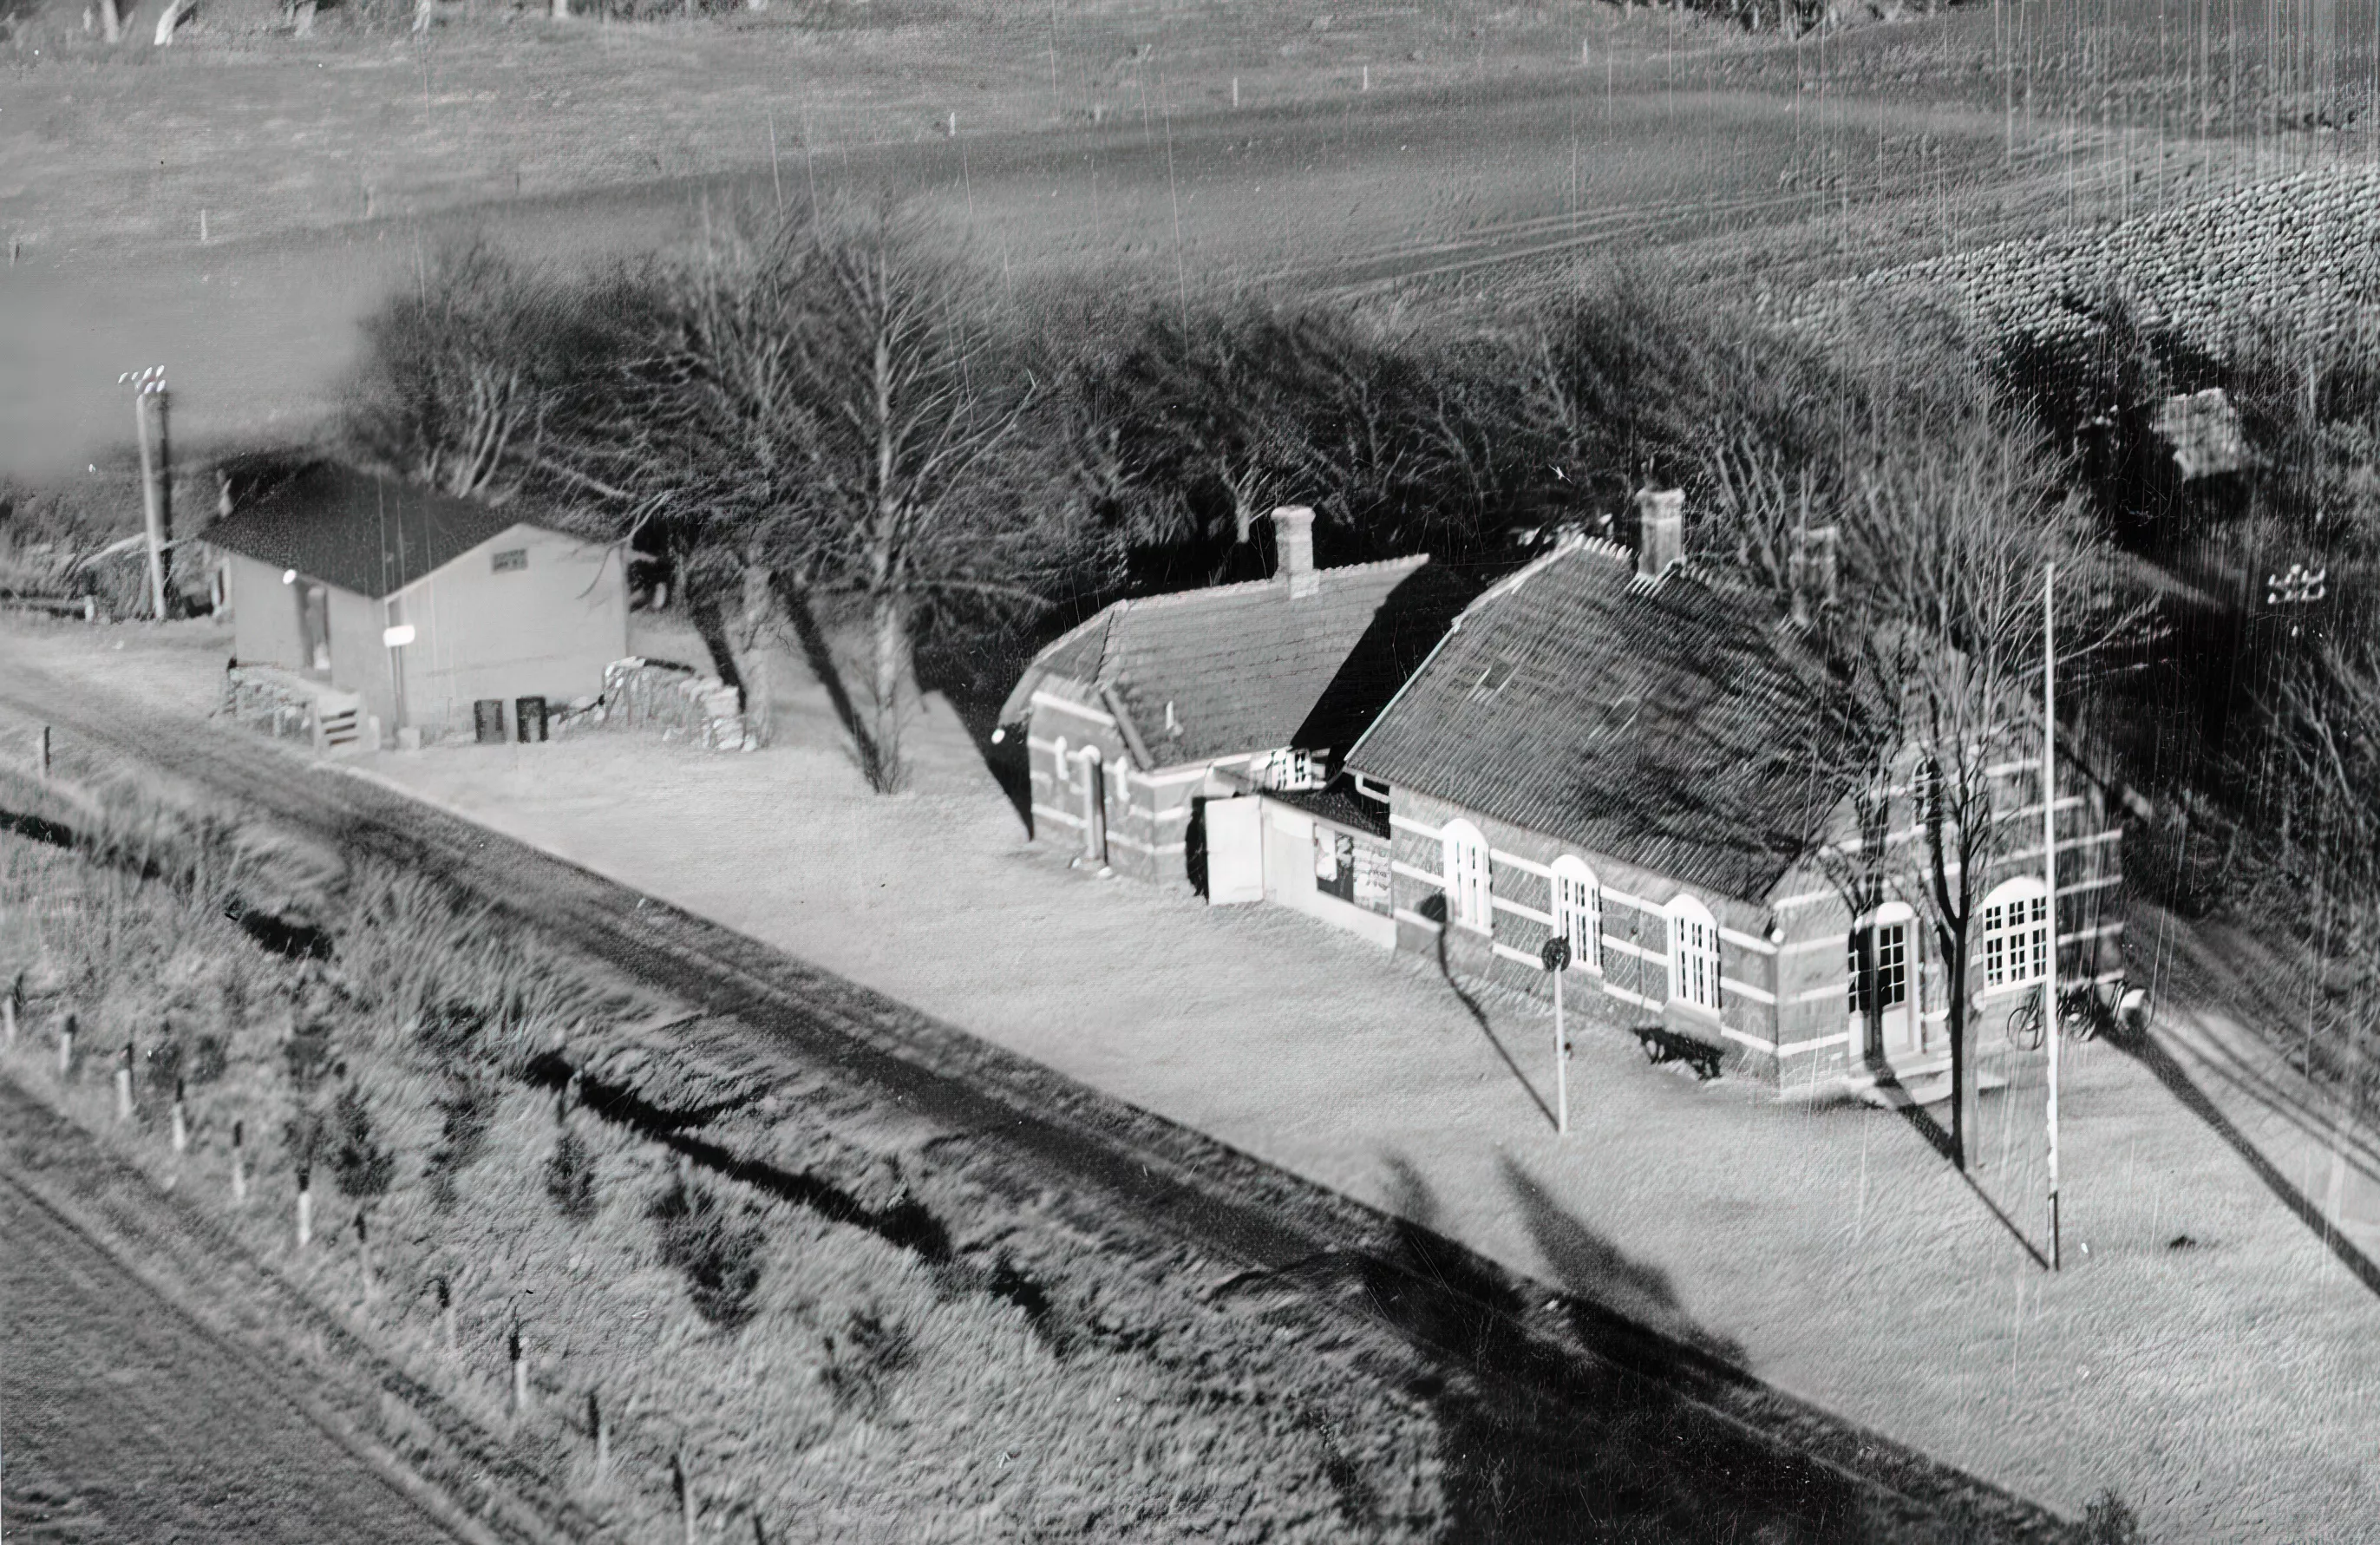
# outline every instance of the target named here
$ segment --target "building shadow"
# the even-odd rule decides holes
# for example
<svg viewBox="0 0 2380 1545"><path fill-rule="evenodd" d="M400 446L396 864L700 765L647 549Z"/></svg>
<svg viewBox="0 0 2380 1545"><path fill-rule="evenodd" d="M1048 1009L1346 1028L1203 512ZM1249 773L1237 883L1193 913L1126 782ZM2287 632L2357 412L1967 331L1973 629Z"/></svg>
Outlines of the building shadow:
<svg viewBox="0 0 2380 1545"><path fill-rule="evenodd" d="M1423 899L1420 916L1437 925L1435 960L1442 980L1473 1019L1482 1034L1551 1127L1559 1125L1557 1116L1500 1041L1493 1028L1483 1004L1463 986L1451 970L1447 943L1447 910L1442 892Z"/></svg>
<svg viewBox="0 0 2380 1545"><path fill-rule="evenodd" d="M1949 1543L2017 1537L2043 1515L2013 1497L1938 1466L1936 1502L1929 1506L1887 1493L1819 1452L1806 1426L1791 1446L1739 1417L1766 1393L1726 1340L1691 1324L1661 1271L1630 1260L1515 1170L1506 1174L1535 1236L1564 1283L1554 1291L1505 1272L1437 1233L1438 1203L1425 1178L1399 1158L1388 1160L1391 1216L1377 1247L1330 1266L1428 1357L1411 1386L1437 1420L1442 1495L1435 1538L1451 1545L1567 1545L1577 1540ZM1805 1411L1857 1453L1893 1449L1888 1441ZM1658 1328L1596 1296L1602 1290L1661 1309L1669 1327Z"/></svg>
<svg viewBox="0 0 2380 1545"><path fill-rule="evenodd" d="M999 713L1007 693L1031 658L1030 641L996 629L980 639L966 635L965 629L930 629L916 642L915 659L919 691L941 693L962 724L990 775L1016 813L1029 838L1033 833L1029 750L1021 726L1002 736Z"/></svg>
<svg viewBox="0 0 2380 1545"><path fill-rule="evenodd" d="M2238 1153L2265 1187L2319 1239L2366 1291L2380 1297L2380 1266L2340 1232L2320 1208L2280 1171L2252 1140L2233 1123L2151 1033L2114 1039L2114 1043L2154 1075L2170 1094Z"/></svg>

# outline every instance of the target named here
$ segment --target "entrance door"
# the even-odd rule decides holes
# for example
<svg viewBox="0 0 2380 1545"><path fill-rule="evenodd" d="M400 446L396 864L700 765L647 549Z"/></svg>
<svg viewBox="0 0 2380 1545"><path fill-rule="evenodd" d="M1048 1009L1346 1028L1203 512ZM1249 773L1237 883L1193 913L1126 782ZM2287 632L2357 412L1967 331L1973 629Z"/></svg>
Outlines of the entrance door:
<svg viewBox="0 0 2380 1545"><path fill-rule="evenodd" d="M1866 925L1850 935L1847 965L1852 985L1850 1004L1854 1040L1868 1056L1894 1056L1919 1052L1917 1014L1912 991L1913 912L1903 904L1888 904Z"/></svg>
<svg viewBox="0 0 2380 1545"><path fill-rule="evenodd" d="M319 584L300 584L299 591L302 669L327 674L331 668L326 590Z"/></svg>
<svg viewBox="0 0 2380 1545"><path fill-rule="evenodd" d="M1084 756L1084 772L1082 783L1084 808L1085 858L1091 862L1104 866L1107 862L1107 842L1104 769L1095 748L1087 748Z"/></svg>

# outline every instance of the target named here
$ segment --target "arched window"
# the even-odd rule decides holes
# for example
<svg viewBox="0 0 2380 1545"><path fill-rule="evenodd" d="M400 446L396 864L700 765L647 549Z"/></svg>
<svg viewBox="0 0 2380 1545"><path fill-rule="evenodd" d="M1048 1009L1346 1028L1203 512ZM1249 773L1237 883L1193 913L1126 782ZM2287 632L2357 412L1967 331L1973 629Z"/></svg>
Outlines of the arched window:
<svg viewBox="0 0 2380 1545"><path fill-rule="evenodd" d="M2026 877L2011 880L1995 888L1985 899L1982 910L1982 948L1985 990L2039 981L2050 973L2049 919L2046 889L2039 879Z"/></svg>
<svg viewBox="0 0 2380 1545"><path fill-rule="evenodd" d="M1694 896L1682 894L1671 901L1664 911L1670 943L1670 998L1715 1013L1720 1006L1720 961L1718 926L1710 911Z"/></svg>
<svg viewBox="0 0 2380 1545"><path fill-rule="evenodd" d="M1444 879L1451 921L1482 931L1492 931L1490 875L1488 845L1480 831L1467 821L1457 820L1447 822L1442 833Z"/></svg>
<svg viewBox="0 0 2380 1545"><path fill-rule="evenodd" d="M1568 942L1571 967L1600 972L1600 890L1593 872L1577 857L1565 855L1553 863L1551 884L1555 933Z"/></svg>

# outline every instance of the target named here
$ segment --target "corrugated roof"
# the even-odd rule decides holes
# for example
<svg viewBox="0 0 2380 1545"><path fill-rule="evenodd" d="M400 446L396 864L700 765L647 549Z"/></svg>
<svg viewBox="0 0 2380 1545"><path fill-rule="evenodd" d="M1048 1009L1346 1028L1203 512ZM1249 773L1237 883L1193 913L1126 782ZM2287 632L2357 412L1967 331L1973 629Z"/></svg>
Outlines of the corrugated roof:
<svg viewBox="0 0 2380 1545"><path fill-rule="evenodd" d="M1013 724L1029 716L1032 693L1045 689L1120 711L1159 767L1290 747L1343 751L1434 645L1472 590L1460 577L1417 557L1318 571L1316 594L1293 597L1281 578L1117 602L1045 648L1009 697L1001 722Z"/></svg>
<svg viewBox="0 0 2380 1545"><path fill-rule="evenodd" d="M1633 555L1607 542L1568 545L1484 594L1354 749L1347 765L1369 778L1436 796L1468 809L1721 894L1758 901L1818 837L1840 790L1815 783L1805 736L1816 721L1805 654L1764 601L1676 568L1656 583L1637 578Z"/></svg>
<svg viewBox="0 0 2380 1545"><path fill-rule="evenodd" d="M383 598L524 522L519 516L324 461L278 483L261 498L206 527L200 538L209 543L370 598Z"/></svg>

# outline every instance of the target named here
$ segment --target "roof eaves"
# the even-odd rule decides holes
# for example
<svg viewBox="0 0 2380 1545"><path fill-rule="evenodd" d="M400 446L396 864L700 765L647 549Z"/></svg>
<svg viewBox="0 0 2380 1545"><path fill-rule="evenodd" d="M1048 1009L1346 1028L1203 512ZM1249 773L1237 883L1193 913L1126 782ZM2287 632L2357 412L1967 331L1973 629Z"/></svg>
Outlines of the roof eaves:
<svg viewBox="0 0 2380 1545"><path fill-rule="evenodd" d="M997 721L1002 726L1020 723L1030 716L1031 696L1050 675L1044 663L1057 652L1074 643L1095 627L1102 627L1128 602L1117 602L1099 610L1038 651L1002 706Z"/></svg>

